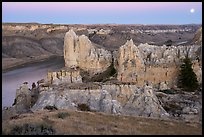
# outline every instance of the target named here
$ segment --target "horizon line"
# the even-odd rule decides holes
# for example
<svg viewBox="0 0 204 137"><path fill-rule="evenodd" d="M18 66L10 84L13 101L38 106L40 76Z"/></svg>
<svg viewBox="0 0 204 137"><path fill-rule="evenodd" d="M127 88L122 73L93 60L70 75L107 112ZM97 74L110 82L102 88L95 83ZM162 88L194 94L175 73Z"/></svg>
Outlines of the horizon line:
<svg viewBox="0 0 204 137"><path fill-rule="evenodd" d="M8 23L7 24L11 23L10 24L14 23L19 24L39 24L46 25L50 24L51 26L51 24L56 25L202 25L202 23L174 23L176 24L171 23L167 24L169 23L166 24L162 23L163 24L155 23L150 23L152 24L144 23L145 24L137 23L139 24L133 23L88 23L90 24L84 23L85 24L81 23L46 23L32 22L2 22L2 24L5 23L4 24Z"/></svg>

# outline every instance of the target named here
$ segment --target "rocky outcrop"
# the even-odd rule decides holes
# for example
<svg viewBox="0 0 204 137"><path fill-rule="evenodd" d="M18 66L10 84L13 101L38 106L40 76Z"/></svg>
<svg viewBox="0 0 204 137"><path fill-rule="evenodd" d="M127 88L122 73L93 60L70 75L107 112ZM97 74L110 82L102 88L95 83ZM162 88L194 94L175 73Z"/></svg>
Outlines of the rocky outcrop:
<svg viewBox="0 0 204 137"><path fill-rule="evenodd" d="M191 43L192 44L198 45L202 45L202 27L199 29L198 29Z"/></svg>
<svg viewBox="0 0 204 137"><path fill-rule="evenodd" d="M162 92L157 92L155 93L158 98L160 101L162 106L169 114L172 118L186 121L195 122L202 122L202 98L201 91L191 92L187 92L177 91L173 94L166 94ZM177 94L180 92L182 94Z"/></svg>
<svg viewBox="0 0 204 137"><path fill-rule="evenodd" d="M91 110L96 111L115 114L130 115L144 116L153 117L167 117L168 115L164 109L161 106L157 98L154 94L153 90L151 86L146 86L143 88L139 88L135 85L131 85L123 84L119 85L113 84L99 84L98 88L87 88L81 89L77 88L73 89L65 87L68 85L64 84L50 88L47 90L41 92L38 100L32 108L33 112L34 111L42 109L46 106L50 105L51 106L55 106L60 109L77 109L78 104L87 104Z"/></svg>
<svg viewBox="0 0 204 137"><path fill-rule="evenodd" d="M132 40L126 42L126 44L120 47L118 52L117 59L116 67L118 72L117 78L119 81L126 82L133 82L140 87L141 87L148 82L146 81L148 81L154 85L158 85L158 87L161 82L165 82L169 84L166 86L172 87L172 86L177 84L177 80L179 73L179 69L182 62L182 58L183 60L187 54L189 56L188 57L192 59L193 64L193 68L198 78L199 83L203 82L202 81L201 77L202 75L202 71L201 73L202 68L200 63L201 59L199 58L203 57L196 53L200 51L200 46L170 46L170 47L165 45L161 46L157 46L145 44L141 44L137 46L135 46Z"/></svg>
<svg viewBox="0 0 204 137"><path fill-rule="evenodd" d="M161 82L159 86L159 90L165 90L169 89L168 84L167 82Z"/></svg>
<svg viewBox="0 0 204 137"><path fill-rule="evenodd" d="M117 69L118 73L117 78L119 81L128 82L135 82L139 85L144 85L142 80L141 82L141 77L140 73L145 71L145 65L143 59L137 46L135 46L132 39L131 40L126 42L126 44L120 47L118 52L117 61ZM142 84L139 83L142 82Z"/></svg>
<svg viewBox="0 0 204 137"><path fill-rule="evenodd" d="M31 103L31 92L29 88L28 87L28 83L26 82L22 84L16 91L16 95L15 99L14 104L13 103L15 109L17 113L21 113L26 112L30 109Z"/></svg>
<svg viewBox="0 0 204 137"><path fill-rule="evenodd" d="M82 81L82 77L81 77L79 69L75 69L77 68L73 69L63 69L57 72L53 72L49 71L47 74L47 80L49 84L55 84L57 85L61 83L81 83Z"/></svg>
<svg viewBox="0 0 204 137"><path fill-rule="evenodd" d="M164 83L169 83L165 85L170 88L178 84L177 83L179 73L179 69L183 59L187 56L192 59L193 64L193 68L197 76L199 83L202 83L202 74L201 70L202 70L201 64L202 58L199 45L195 46L168 46L164 45L162 46L150 45L146 43L144 44L135 45L132 39L127 41L124 45L120 47L118 51L110 52L103 49L96 48L92 42L84 35L78 37L73 30L71 30L65 34L64 51L65 66L69 68L74 68L78 67L88 72L91 74L95 74L100 72L105 71L112 61L110 60L114 60L114 63L117 70L117 80L123 82L134 82L137 86L142 87L148 82L152 83L153 85L158 87ZM162 86L161 89L165 89Z"/></svg>
<svg viewBox="0 0 204 137"><path fill-rule="evenodd" d="M86 71L94 73L101 72L105 70L111 64L112 58L111 52L101 48L97 48L85 35L82 35L78 37L73 30L68 30L70 31L66 33L64 40L64 53L65 67L72 68L78 67Z"/></svg>

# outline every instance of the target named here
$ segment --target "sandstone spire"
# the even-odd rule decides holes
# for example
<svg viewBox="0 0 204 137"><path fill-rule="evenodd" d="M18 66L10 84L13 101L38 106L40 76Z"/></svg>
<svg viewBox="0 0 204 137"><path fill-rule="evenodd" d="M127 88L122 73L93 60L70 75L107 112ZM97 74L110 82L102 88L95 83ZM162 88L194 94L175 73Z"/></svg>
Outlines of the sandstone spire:
<svg viewBox="0 0 204 137"><path fill-rule="evenodd" d="M144 72L144 67L145 69L144 63L139 50L137 46L135 46L132 39L130 40L128 40L124 45L119 48L118 57L118 72L117 79L124 82L137 82L139 81L137 76L138 76L137 72L138 73Z"/></svg>
<svg viewBox="0 0 204 137"><path fill-rule="evenodd" d="M101 48L101 49L98 48L94 46L94 44L89 40L87 36L84 35L78 36L76 34L73 30L69 30L65 35L64 42L64 53L65 67L69 68L73 68L78 67L84 70L89 71L94 73L99 72L106 70L108 66L110 66L112 59L112 57L111 52Z"/></svg>
<svg viewBox="0 0 204 137"><path fill-rule="evenodd" d="M65 67L69 67L78 66L77 60L78 56L76 49L76 48L78 45L78 37L72 29L70 30L65 34L64 43L64 53Z"/></svg>

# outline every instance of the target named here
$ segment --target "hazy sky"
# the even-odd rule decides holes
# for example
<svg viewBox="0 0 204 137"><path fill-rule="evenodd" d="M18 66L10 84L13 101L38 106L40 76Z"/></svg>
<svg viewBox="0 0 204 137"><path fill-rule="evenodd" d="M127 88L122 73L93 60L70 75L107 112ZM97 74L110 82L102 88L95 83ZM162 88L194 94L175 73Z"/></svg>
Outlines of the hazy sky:
<svg viewBox="0 0 204 137"><path fill-rule="evenodd" d="M198 24L202 24L202 2L2 2L2 22L30 22L47 23L70 24L104 24L108 23L125 24L189 24L193 23Z"/></svg>

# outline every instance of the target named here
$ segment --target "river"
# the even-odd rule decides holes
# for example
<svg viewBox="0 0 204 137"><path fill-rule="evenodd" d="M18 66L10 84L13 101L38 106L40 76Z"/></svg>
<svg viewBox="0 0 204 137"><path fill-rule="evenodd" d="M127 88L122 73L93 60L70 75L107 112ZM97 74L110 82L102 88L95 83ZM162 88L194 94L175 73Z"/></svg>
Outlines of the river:
<svg viewBox="0 0 204 137"><path fill-rule="evenodd" d="M50 70L54 71L58 70L63 67L64 67L64 60L65 59L56 57L57 58L53 58L46 61L35 63L23 66L19 68L5 72L2 72L2 108L6 106L12 106L15 97L16 91L16 89L20 87L24 82L28 82L30 89L32 84L34 81L37 85L37 81L42 79L46 78L47 74L47 71Z"/></svg>

